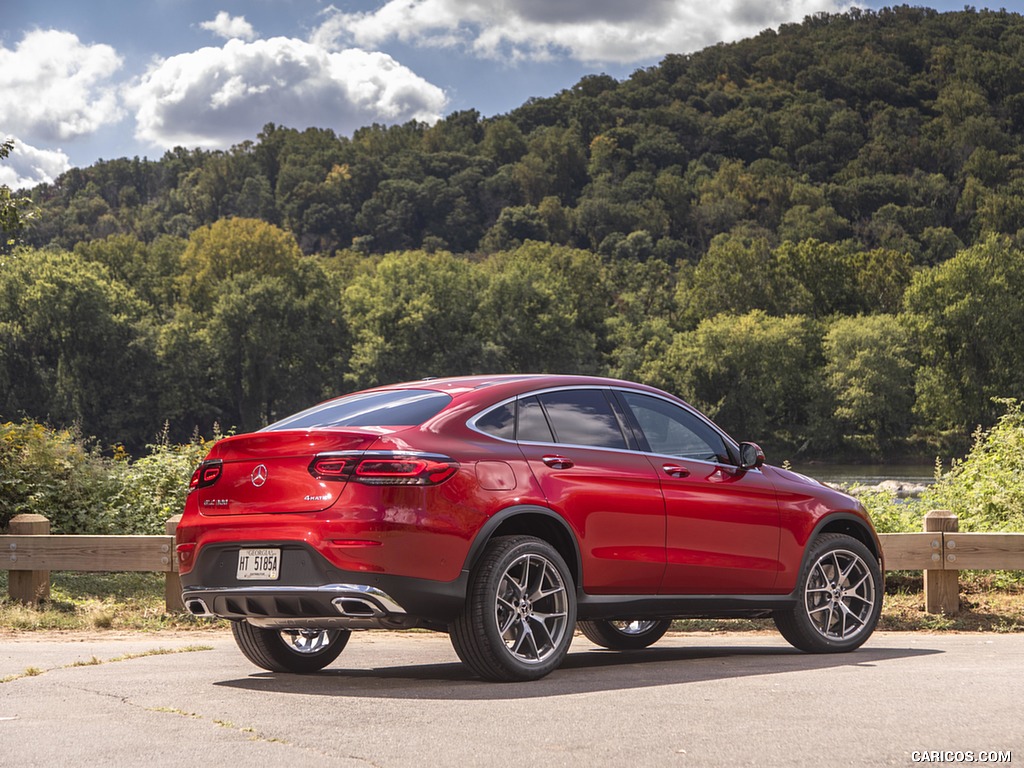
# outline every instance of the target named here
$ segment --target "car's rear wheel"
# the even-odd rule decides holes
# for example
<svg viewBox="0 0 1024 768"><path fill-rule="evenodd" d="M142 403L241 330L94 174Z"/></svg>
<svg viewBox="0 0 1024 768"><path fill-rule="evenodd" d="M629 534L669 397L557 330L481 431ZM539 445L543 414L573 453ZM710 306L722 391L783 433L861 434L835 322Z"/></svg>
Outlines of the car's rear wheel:
<svg viewBox="0 0 1024 768"><path fill-rule="evenodd" d="M451 641L459 657L479 676L493 681L522 681L540 679L561 665L571 643L576 613L575 591L569 571L562 557L552 546L542 540L527 536L496 537L489 543L471 575L466 605L462 614L450 627Z"/></svg>
<svg viewBox="0 0 1024 768"><path fill-rule="evenodd" d="M636 619L625 621L612 621L598 620L578 622L577 626L584 635L595 644L613 650L633 650L646 648L661 639L671 626L671 620L651 620Z"/></svg>
<svg viewBox="0 0 1024 768"><path fill-rule="evenodd" d="M864 643L874 630L880 614L883 596L883 582L879 562L862 542L842 534L826 534L817 538L809 548L798 581L797 602L792 609L774 612L773 618L782 635L794 646L806 652L821 653L852 651Z"/></svg>
<svg viewBox="0 0 1024 768"><path fill-rule="evenodd" d="M264 669L275 672L309 673L318 671L334 661L340 654L349 640L350 631L341 629L289 629L281 630L256 627L245 621L236 621L231 624L234 638L240 650L254 664Z"/></svg>

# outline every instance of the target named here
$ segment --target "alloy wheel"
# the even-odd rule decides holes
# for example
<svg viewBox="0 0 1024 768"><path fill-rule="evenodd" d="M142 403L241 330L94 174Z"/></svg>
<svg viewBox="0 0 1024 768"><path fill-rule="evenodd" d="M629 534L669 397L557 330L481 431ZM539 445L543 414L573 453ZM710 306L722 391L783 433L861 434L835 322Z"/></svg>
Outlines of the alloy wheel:
<svg viewBox="0 0 1024 768"><path fill-rule="evenodd" d="M805 609L812 625L825 639L845 641L854 638L866 628L873 614L876 597L876 587L870 567L857 553L844 549L834 549L823 554L813 565L805 586L804 601Z"/></svg>
<svg viewBox="0 0 1024 768"><path fill-rule="evenodd" d="M568 596L566 586L557 567L544 556L529 552L513 560L500 577L494 613L499 633L510 654L520 661L529 664L541 664L559 650L568 627Z"/></svg>
<svg viewBox="0 0 1024 768"><path fill-rule="evenodd" d="M321 629L290 629L280 631L280 637L285 646L296 653L304 655L310 655L319 653L329 647L337 632L333 630Z"/></svg>

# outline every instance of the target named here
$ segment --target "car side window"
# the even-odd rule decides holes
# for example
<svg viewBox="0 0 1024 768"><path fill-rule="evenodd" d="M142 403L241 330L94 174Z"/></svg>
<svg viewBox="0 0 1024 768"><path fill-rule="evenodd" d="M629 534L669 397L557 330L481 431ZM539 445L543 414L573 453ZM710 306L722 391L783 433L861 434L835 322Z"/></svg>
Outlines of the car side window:
<svg viewBox="0 0 1024 768"><path fill-rule="evenodd" d="M705 422L690 412L663 399L629 392L620 392L622 398L631 410L653 453L697 460L728 463L728 450L722 437Z"/></svg>
<svg viewBox="0 0 1024 768"><path fill-rule="evenodd" d="M516 417L515 400L490 410L476 419L475 426L482 431L486 433L502 439L513 440L515 436Z"/></svg>
<svg viewBox="0 0 1024 768"><path fill-rule="evenodd" d="M549 425L539 402L536 397L529 397L518 400L518 413L516 431L516 440L530 442L553 443L554 439Z"/></svg>
<svg viewBox="0 0 1024 768"><path fill-rule="evenodd" d="M545 393L538 396L554 432L557 443L622 449L628 448L619 423L604 392L596 389L580 389Z"/></svg>

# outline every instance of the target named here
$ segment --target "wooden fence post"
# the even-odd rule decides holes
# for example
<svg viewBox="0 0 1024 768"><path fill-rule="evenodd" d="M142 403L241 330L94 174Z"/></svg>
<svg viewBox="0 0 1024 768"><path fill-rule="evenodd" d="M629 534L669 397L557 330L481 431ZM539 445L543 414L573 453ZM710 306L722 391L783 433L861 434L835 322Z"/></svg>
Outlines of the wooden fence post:
<svg viewBox="0 0 1024 768"><path fill-rule="evenodd" d="M939 550L942 558L935 569L924 570L924 578L926 613L937 614L956 615L960 610L958 572L955 568L948 568L944 544ZM954 512L939 510L927 512L924 519L924 530L929 533L934 533L942 539L944 533L954 533L958 531L958 518Z"/></svg>
<svg viewBox="0 0 1024 768"><path fill-rule="evenodd" d="M40 571L10 570L9 575L9 593L12 600L37 605L50 598L50 571ZM40 514L18 514L9 521L8 530L11 535L50 535L50 521ZM18 557L17 544L12 542L9 550L2 555L12 562L16 562Z"/></svg>
<svg viewBox="0 0 1024 768"><path fill-rule="evenodd" d="M168 535L172 536L170 559L171 570L165 574L165 605L167 613L178 613L186 611L181 598L181 583L177 568L176 538L175 533L182 516L179 514L167 519L165 530Z"/></svg>

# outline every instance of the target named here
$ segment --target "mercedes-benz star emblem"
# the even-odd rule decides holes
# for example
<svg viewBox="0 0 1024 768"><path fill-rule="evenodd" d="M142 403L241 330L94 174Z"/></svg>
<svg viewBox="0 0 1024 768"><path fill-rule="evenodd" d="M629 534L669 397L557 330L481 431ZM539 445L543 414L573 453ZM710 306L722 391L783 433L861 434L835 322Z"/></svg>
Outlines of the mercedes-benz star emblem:
<svg viewBox="0 0 1024 768"><path fill-rule="evenodd" d="M251 481L253 485L258 488L264 485L268 478L268 471L266 465L260 464L255 468L251 474Z"/></svg>

